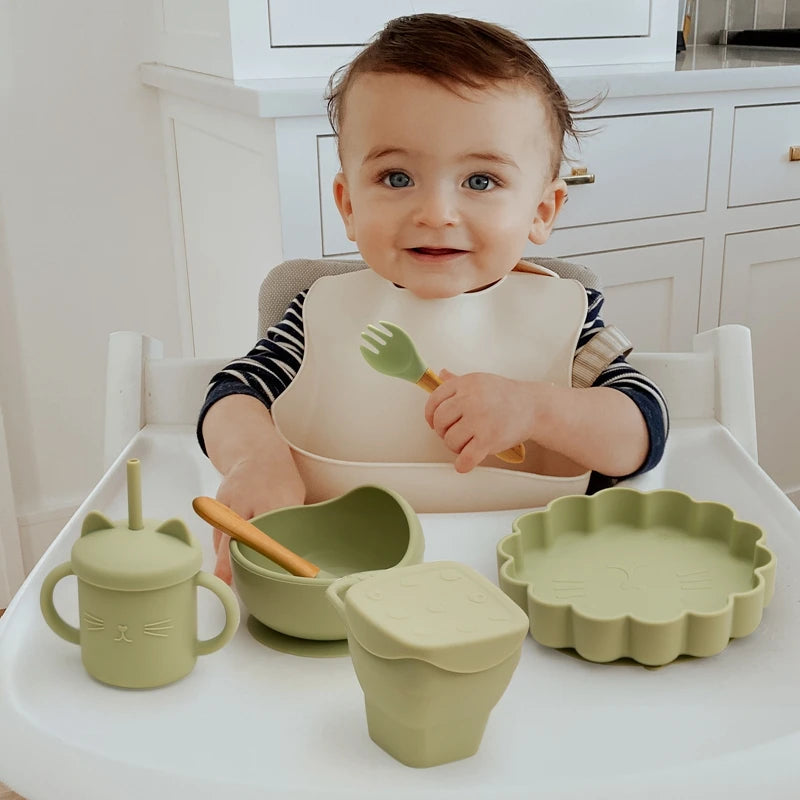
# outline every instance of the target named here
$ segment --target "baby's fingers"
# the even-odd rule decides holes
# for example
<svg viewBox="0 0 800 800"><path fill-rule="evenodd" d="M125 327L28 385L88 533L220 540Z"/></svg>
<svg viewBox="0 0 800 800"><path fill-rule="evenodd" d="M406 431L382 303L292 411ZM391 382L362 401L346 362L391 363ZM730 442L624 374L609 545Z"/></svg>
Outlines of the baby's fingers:
<svg viewBox="0 0 800 800"><path fill-rule="evenodd" d="M230 537L223 535L221 539L221 545L218 550L216 563L214 571L214 575L218 577L229 585L232 583L232 571L230 559L229 543Z"/></svg>
<svg viewBox="0 0 800 800"><path fill-rule="evenodd" d="M468 473L484 460L488 454L485 448L479 446L473 438L462 448L454 464L456 471L460 473Z"/></svg>
<svg viewBox="0 0 800 800"><path fill-rule="evenodd" d="M426 403L424 411L426 421L432 429L434 426L434 416L441 403L453 396L456 390L455 385L449 381L444 383L434 390L429 397Z"/></svg>

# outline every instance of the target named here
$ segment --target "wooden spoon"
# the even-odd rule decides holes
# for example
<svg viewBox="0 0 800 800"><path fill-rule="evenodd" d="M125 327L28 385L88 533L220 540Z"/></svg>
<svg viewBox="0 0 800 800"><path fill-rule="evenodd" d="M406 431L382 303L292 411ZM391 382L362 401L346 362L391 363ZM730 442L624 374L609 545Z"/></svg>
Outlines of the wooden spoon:
<svg viewBox="0 0 800 800"><path fill-rule="evenodd" d="M208 523L276 563L295 576L315 578L321 569L303 558L275 540L218 500L208 497L202 496L194 499L192 505L195 512Z"/></svg>

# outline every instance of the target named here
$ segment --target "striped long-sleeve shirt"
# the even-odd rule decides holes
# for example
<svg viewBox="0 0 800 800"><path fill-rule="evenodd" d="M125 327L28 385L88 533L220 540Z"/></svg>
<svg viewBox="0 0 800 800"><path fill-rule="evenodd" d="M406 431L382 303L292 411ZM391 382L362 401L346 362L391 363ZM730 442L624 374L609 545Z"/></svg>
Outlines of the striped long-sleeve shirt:
<svg viewBox="0 0 800 800"><path fill-rule="evenodd" d="M243 394L255 397L269 409L274 401L290 384L302 363L305 347L303 308L308 289L297 295L278 324L268 329L267 333L246 356L235 360L213 376L198 420L197 433L201 448L206 451L201 429L205 415L214 403L231 394ZM669 426L668 412L662 393L652 381L627 363L624 357L618 357L600 373L593 385L613 388L624 393L632 399L644 417L649 436L649 448L644 462L634 474L645 472L657 465L663 454ZM600 314L604 299L601 292L587 288L587 313L578 342L579 349L604 327ZM620 479L593 473L588 489L590 493L614 484Z"/></svg>

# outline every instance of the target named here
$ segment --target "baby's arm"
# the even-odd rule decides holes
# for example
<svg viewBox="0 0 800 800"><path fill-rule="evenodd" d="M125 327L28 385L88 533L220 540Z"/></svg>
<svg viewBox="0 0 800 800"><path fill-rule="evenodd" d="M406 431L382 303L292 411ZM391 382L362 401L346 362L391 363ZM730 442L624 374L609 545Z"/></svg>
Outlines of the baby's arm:
<svg viewBox="0 0 800 800"><path fill-rule="evenodd" d="M531 440L543 447L561 453L588 469L612 476L628 475L639 469L648 453L649 437L645 419L634 401L622 392L606 387L574 388L556 386L550 383L517 381L486 373L474 373L458 376L442 371L444 382L429 398L425 411L427 421L452 451L459 454L454 465L458 472L468 472L490 454L508 448L521 441Z"/></svg>
<svg viewBox="0 0 800 800"><path fill-rule="evenodd" d="M275 508L304 504L305 488L288 446L275 429L270 413L261 401L245 394L232 394L215 403L208 411L203 422L202 431L208 456L223 477L216 496L223 503L247 519ZM227 537L215 530L214 543L217 556L215 574L230 584L232 578Z"/></svg>
<svg viewBox="0 0 800 800"><path fill-rule="evenodd" d="M595 476L627 476L653 468L663 454L669 423L665 400L655 384L619 357L602 371L591 388L556 387L549 384L511 381L495 375L480 373L449 378L429 399L425 412L428 422L458 456L455 469L468 472L487 455L528 439L565 455L595 472ZM602 293L587 289L588 301L587 316L580 336L579 347L585 345L604 325L599 315L603 302ZM605 481L594 481L599 487Z"/></svg>
<svg viewBox="0 0 800 800"><path fill-rule="evenodd" d="M223 477L216 497L246 519L279 507L302 504L305 498L305 489L288 446L275 429L269 409L276 398L290 383L302 362L304 347L302 308L306 293L297 296L281 321L243 358L233 361L213 377L198 422L198 439L201 447ZM217 556L215 574L230 583L229 537L214 530L214 545Z"/></svg>

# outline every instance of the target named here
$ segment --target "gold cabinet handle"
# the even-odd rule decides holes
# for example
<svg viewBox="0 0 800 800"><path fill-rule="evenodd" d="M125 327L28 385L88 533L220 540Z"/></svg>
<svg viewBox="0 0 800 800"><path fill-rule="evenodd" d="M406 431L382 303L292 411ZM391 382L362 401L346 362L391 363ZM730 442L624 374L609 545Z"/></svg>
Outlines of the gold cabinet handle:
<svg viewBox="0 0 800 800"><path fill-rule="evenodd" d="M595 174L589 173L587 167L575 167L571 169L571 174L567 176L563 176L563 179L567 185L575 185L590 184L595 182Z"/></svg>
<svg viewBox="0 0 800 800"><path fill-rule="evenodd" d="M800 145L796 145L794 146L790 146L789 151L789 161L800 161Z"/></svg>

